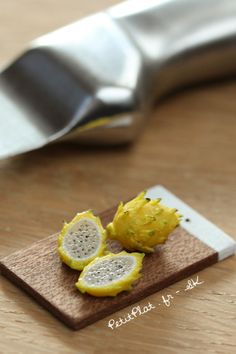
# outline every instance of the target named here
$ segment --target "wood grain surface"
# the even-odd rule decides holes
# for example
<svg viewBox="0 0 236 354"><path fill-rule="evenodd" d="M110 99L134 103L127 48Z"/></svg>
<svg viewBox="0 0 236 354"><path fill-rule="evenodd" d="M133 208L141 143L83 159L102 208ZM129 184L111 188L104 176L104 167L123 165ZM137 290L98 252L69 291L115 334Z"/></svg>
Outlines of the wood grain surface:
<svg viewBox="0 0 236 354"><path fill-rule="evenodd" d="M121 309L140 300L145 297L178 281L218 261L218 256L217 252L186 232L183 228L178 227L169 237L166 243L158 247L154 253L144 256L141 279L133 285L132 291L128 292L124 292L113 298L99 298L93 297L87 294L82 294L75 288L75 284L78 279L79 272L71 269L61 262L57 251L57 234L41 240L26 248L6 257L0 261L0 270L4 275L31 295L41 304L68 326L73 329L80 329ZM106 225L112 221L116 208L112 208L100 214L103 225ZM116 253L120 252L122 249L121 245L116 241L109 240L108 246L110 251Z"/></svg>
<svg viewBox="0 0 236 354"><path fill-rule="evenodd" d="M170 97L159 104L149 120L147 127L135 144L129 147L109 149L84 149L72 144L59 144L28 154L0 162L0 258L28 246L33 242L58 231L64 219L69 221L77 211L91 208L100 211L122 199L127 199L150 185L162 184L235 238L236 234L235 212L236 206L236 81L232 80L184 91ZM205 283L188 293L181 293L169 308L156 309L112 331L106 327L108 321L102 320L77 332L72 332L7 280L1 277L0 302L0 353L74 353L78 354L93 353L156 353L235 353L236 349L236 258L232 257L197 273ZM79 0L20 0L0 1L0 64L4 63L18 53L28 41L48 31L115 3L117 1L100 0L83 2ZM156 305L162 295L173 293L185 285L187 280L183 280L139 302L141 306L149 301ZM129 307L117 313L117 319L130 311Z"/></svg>

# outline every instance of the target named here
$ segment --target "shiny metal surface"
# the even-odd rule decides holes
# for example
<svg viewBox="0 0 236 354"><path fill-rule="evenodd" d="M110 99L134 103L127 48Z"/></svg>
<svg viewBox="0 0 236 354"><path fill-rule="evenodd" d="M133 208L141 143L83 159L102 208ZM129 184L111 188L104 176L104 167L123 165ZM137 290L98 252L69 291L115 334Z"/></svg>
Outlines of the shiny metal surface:
<svg viewBox="0 0 236 354"><path fill-rule="evenodd" d="M132 141L146 122L154 101L159 97L176 88L193 83L234 74L236 70L236 0L148 0L130 0L105 11L91 16L35 40L25 52L14 62L3 70L0 77L0 158L6 157L38 148L51 142L61 139L73 139L84 144L118 144Z"/></svg>

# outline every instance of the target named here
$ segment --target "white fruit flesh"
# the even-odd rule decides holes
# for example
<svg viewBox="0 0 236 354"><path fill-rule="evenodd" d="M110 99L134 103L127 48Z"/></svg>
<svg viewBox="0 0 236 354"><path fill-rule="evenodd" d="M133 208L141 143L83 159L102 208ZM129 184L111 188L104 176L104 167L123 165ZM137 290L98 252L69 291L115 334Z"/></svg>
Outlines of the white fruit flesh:
<svg viewBox="0 0 236 354"><path fill-rule="evenodd" d="M80 220L69 229L67 233L63 239L62 246L63 248L70 257L76 260L85 259L90 257L96 253L102 241L99 230L95 222L88 218L84 218Z"/></svg>
<svg viewBox="0 0 236 354"><path fill-rule="evenodd" d="M98 261L97 263L88 268L84 277L84 281L90 286L104 286L126 277L132 271L136 264L135 258L131 256L121 256L119 257L115 257L110 259Z"/></svg>

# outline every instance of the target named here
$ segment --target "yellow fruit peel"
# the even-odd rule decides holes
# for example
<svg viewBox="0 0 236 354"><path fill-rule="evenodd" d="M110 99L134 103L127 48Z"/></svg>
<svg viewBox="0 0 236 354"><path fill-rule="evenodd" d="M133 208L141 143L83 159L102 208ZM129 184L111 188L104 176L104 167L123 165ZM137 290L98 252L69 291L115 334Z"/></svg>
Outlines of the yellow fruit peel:
<svg viewBox="0 0 236 354"><path fill-rule="evenodd" d="M181 216L176 209L165 206L160 203L160 199L155 199L151 200L145 197L146 192L145 191L141 193L134 199L125 204L121 201L112 222L108 224L106 229L109 237L117 240L128 250L132 251L136 250L147 253L153 252L156 245L165 243L169 235L179 224Z"/></svg>
<svg viewBox="0 0 236 354"><path fill-rule="evenodd" d="M102 256L106 250L106 232L103 227L100 218L94 215L92 211L88 210L77 214L70 223L65 223L61 232L58 238L58 250L61 260L70 267L77 270L81 270L94 259L99 256Z"/></svg>
<svg viewBox="0 0 236 354"><path fill-rule="evenodd" d="M123 291L128 291L132 289L132 284L141 277L140 269L141 271L144 253L130 253L123 251L117 254L110 253L102 257L96 258L83 269L76 284L77 289L82 293L86 292L91 295L99 297L109 296L113 297Z"/></svg>

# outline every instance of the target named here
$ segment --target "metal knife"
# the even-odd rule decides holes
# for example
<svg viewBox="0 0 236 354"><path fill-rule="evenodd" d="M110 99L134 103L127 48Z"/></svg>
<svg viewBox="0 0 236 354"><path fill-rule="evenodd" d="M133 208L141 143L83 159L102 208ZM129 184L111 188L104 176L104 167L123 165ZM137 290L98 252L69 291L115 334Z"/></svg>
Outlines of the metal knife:
<svg viewBox="0 0 236 354"><path fill-rule="evenodd" d="M86 144L114 145L133 141L147 122L148 117L156 99L176 88L211 79L233 75L236 71L236 0L130 0L69 25L36 39L16 60L2 70L0 77L0 158L5 158L36 149L58 140L71 139Z"/></svg>

